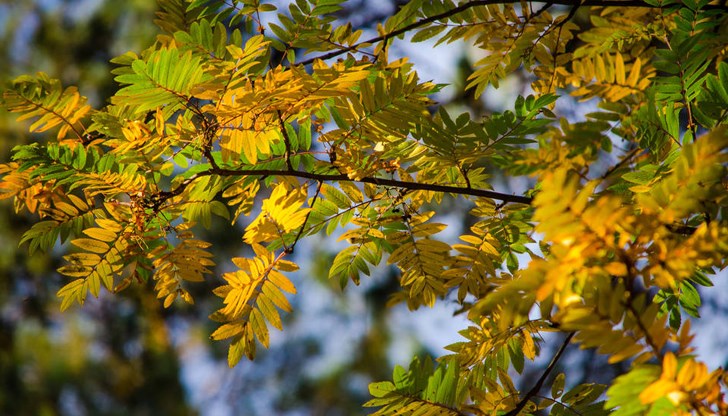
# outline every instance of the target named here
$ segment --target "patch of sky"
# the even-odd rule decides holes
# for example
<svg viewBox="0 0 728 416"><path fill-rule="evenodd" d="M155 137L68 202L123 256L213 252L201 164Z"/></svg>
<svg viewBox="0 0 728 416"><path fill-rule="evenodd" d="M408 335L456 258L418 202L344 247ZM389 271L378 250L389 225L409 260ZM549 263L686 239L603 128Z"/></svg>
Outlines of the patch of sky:
<svg viewBox="0 0 728 416"><path fill-rule="evenodd" d="M698 319L691 318L691 332L695 334L696 355L702 360L712 369L728 366L728 318L728 304L724 295L728 292L728 269L724 269L713 276L709 276L715 285L709 288L698 288L702 299L702 305L699 310L702 318ZM683 313L683 320L688 317Z"/></svg>
<svg viewBox="0 0 728 416"><path fill-rule="evenodd" d="M65 18L75 21L85 21L87 20L96 14L97 10L102 4L102 0L75 0L67 3L64 13Z"/></svg>
<svg viewBox="0 0 728 416"><path fill-rule="evenodd" d="M16 29L13 37L11 49L13 50L12 58L15 66L22 67L21 63L27 61L30 55L30 49L28 48L40 22L39 17L34 13L28 13L24 18L23 24L19 25Z"/></svg>

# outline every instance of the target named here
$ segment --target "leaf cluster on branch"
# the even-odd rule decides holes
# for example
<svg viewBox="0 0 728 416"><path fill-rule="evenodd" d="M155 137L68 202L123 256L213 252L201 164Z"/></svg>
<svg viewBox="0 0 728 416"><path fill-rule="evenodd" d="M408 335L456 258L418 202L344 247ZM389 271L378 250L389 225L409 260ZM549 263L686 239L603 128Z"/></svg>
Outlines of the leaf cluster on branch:
<svg viewBox="0 0 728 416"><path fill-rule="evenodd" d="M114 292L149 281L166 308L179 299L192 304L191 285L209 278L217 264L208 243L195 236L196 225L209 227L216 216L245 227L243 241L255 254L231 259L238 270L222 274L226 284L214 290L223 306L210 317L221 324L211 338L231 341L228 358L231 366L270 343L269 326L282 329L281 311L292 312L286 295L297 291L287 274L298 269L293 254L299 242L310 236L337 233L348 245L336 254L328 276L346 286L386 262L398 268L401 289L389 303L404 302L413 310L447 300L458 302L472 324L438 365L416 358L408 369L396 367L392 380L369 385L376 414L583 414L726 414L728 403L723 397L728 376L722 369L709 370L695 354L688 315L697 319L700 299L696 286L712 286L709 276L725 267L728 250L728 128L727 10L723 3L706 0L466 1L412 0L378 26L378 35L362 41L363 31L336 19L342 0L296 0L285 11L263 1L161 0L157 23L163 31L149 48L113 58L119 89L105 108L91 109L78 91L42 74L18 77L3 93L2 106L32 121L30 132L56 131L56 141L18 146L11 160L0 164L0 199L12 199L16 212L34 214L38 220L21 239L32 250L50 251L60 239L68 253L58 272L71 280L58 291L63 310L105 289ZM483 52L465 86L480 97L516 70L528 74L533 95L517 98L509 110L477 118L438 107L433 97L443 86L421 79L408 59L389 59L391 44L405 42L466 43ZM629 361L629 370L608 386L587 383L565 389L565 375L551 375L569 342L606 354L610 362ZM542 353L542 333L563 332L563 343L533 388L520 392L510 377ZM470 208L471 227L454 243L438 235L449 225L438 221L439 206L446 197ZM495 191L491 185L494 170L508 177L527 177L536 185L525 196ZM569 121L557 112L559 102L595 101L597 109Z"/></svg>

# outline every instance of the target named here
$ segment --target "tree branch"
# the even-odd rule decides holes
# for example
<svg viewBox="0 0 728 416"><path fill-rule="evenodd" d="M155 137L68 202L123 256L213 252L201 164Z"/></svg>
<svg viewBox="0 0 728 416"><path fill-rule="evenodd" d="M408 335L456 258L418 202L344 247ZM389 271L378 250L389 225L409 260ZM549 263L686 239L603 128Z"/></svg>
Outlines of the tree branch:
<svg viewBox="0 0 728 416"><path fill-rule="evenodd" d="M319 181L345 181L363 183L368 183L380 186L394 187L411 190L419 190L484 197L512 203L531 204L533 198L497 192L489 190L446 185L412 182L375 177L363 177L355 180L344 174L325 174L294 170L272 170L266 169L254 170L210 169L210 170L198 173L197 177L210 175L231 176L287 176L303 178ZM183 189L178 188L172 191L170 196L178 195ZM186 182L179 186L187 186Z"/></svg>
<svg viewBox="0 0 728 416"><path fill-rule="evenodd" d="M317 60L326 60L359 49L362 45L383 42L433 22L456 15L474 7L498 4L507 4L520 3L522 0L475 0L461 5L445 12L422 19L389 33L372 38L338 50L329 52L300 62L296 65L307 65L311 64ZM585 7L621 7L644 8L659 8L642 0L555 0L546 2L547 6L538 11L540 13L552 5L572 6L572 8ZM702 9L707 10L717 10L728 11L728 6L724 5L707 5Z"/></svg>
<svg viewBox="0 0 728 416"><path fill-rule="evenodd" d="M503 416L516 416L524 408L531 398L535 397L541 389L547 378L556 366L557 362L559 361L565 350L575 333L576 332L570 332L567 336L547 367L537 382L518 403L515 408L508 412Z"/></svg>
<svg viewBox="0 0 728 416"><path fill-rule="evenodd" d="M321 182L345 181L359 183L369 183L374 185L412 190L419 190L490 198L504 203L518 203L532 205L533 197L509 194L489 190L467 187L403 181L376 177L364 177L357 179L353 179L344 174L325 174L294 170L249 169L245 170L237 170L212 167L210 170L200 172L189 178L170 191L162 191L150 197L149 206L156 210L168 199L181 194L185 188L197 179L204 176L216 175L229 177L234 176L281 176L296 177L315 180ZM689 236L693 234L698 228L681 224L665 224L666 229L674 233Z"/></svg>

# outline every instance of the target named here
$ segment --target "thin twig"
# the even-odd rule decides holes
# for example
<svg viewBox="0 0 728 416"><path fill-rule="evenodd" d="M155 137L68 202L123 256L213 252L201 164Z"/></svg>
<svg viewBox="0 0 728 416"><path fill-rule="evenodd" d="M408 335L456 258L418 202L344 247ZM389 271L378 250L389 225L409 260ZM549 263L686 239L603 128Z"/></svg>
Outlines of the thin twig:
<svg viewBox="0 0 728 416"><path fill-rule="evenodd" d="M662 362L663 356L661 350L649 332L649 330L642 321L641 318L642 314L637 311L633 304L633 295L631 291L629 291L629 296L628 300L624 304L628 311L632 313L635 319L637 326L644 334L645 341L652 350L655 356Z"/></svg>
<svg viewBox="0 0 728 416"><path fill-rule="evenodd" d="M313 211L313 207L316 201L320 194L323 184L324 183L320 181L318 185L315 193L309 205L310 209L306 215L304 221L299 230L292 244L287 249L288 253L293 253L296 245L300 239L305 229L311 213Z"/></svg>
<svg viewBox="0 0 728 416"><path fill-rule="evenodd" d="M286 129L282 114L280 110L277 110L277 115L281 132L283 137L286 150L285 153L285 160L287 167L289 171L294 171L291 160L292 154L292 148L290 138Z"/></svg>
<svg viewBox="0 0 728 416"><path fill-rule="evenodd" d="M606 179L613 173L620 168L630 161L643 149L636 147L623 156L621 160L605 172L601 177L602 179Z"/></svg>
<svg viewBox="0 0 728 416"><path fill-rule="evenodd" d="M515 408L508 412L503 416L516 416L524 408L531 398L535 397L541 389L547 378L554 369L569 343L575 334L575 332L571 332L567 336L547 367L537 382L518 403Z"/></svg>

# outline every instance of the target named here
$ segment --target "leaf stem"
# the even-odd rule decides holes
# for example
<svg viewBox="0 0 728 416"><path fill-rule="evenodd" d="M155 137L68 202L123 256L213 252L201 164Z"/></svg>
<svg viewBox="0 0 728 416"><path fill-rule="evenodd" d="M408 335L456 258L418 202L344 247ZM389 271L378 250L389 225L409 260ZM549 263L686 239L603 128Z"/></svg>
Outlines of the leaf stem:
<svg viewBox="0 0 728 416"><path fill-rule="evenodd" d="M303 233L306 228L307 223L309 219L314 206L320 194L323 185L323 181L319 181L317 188L313 197L310 204L310 209L306 215L305 219L298 232L293 242L287 249L288 253L293 253L296 245L302 236Z"/></svg>

